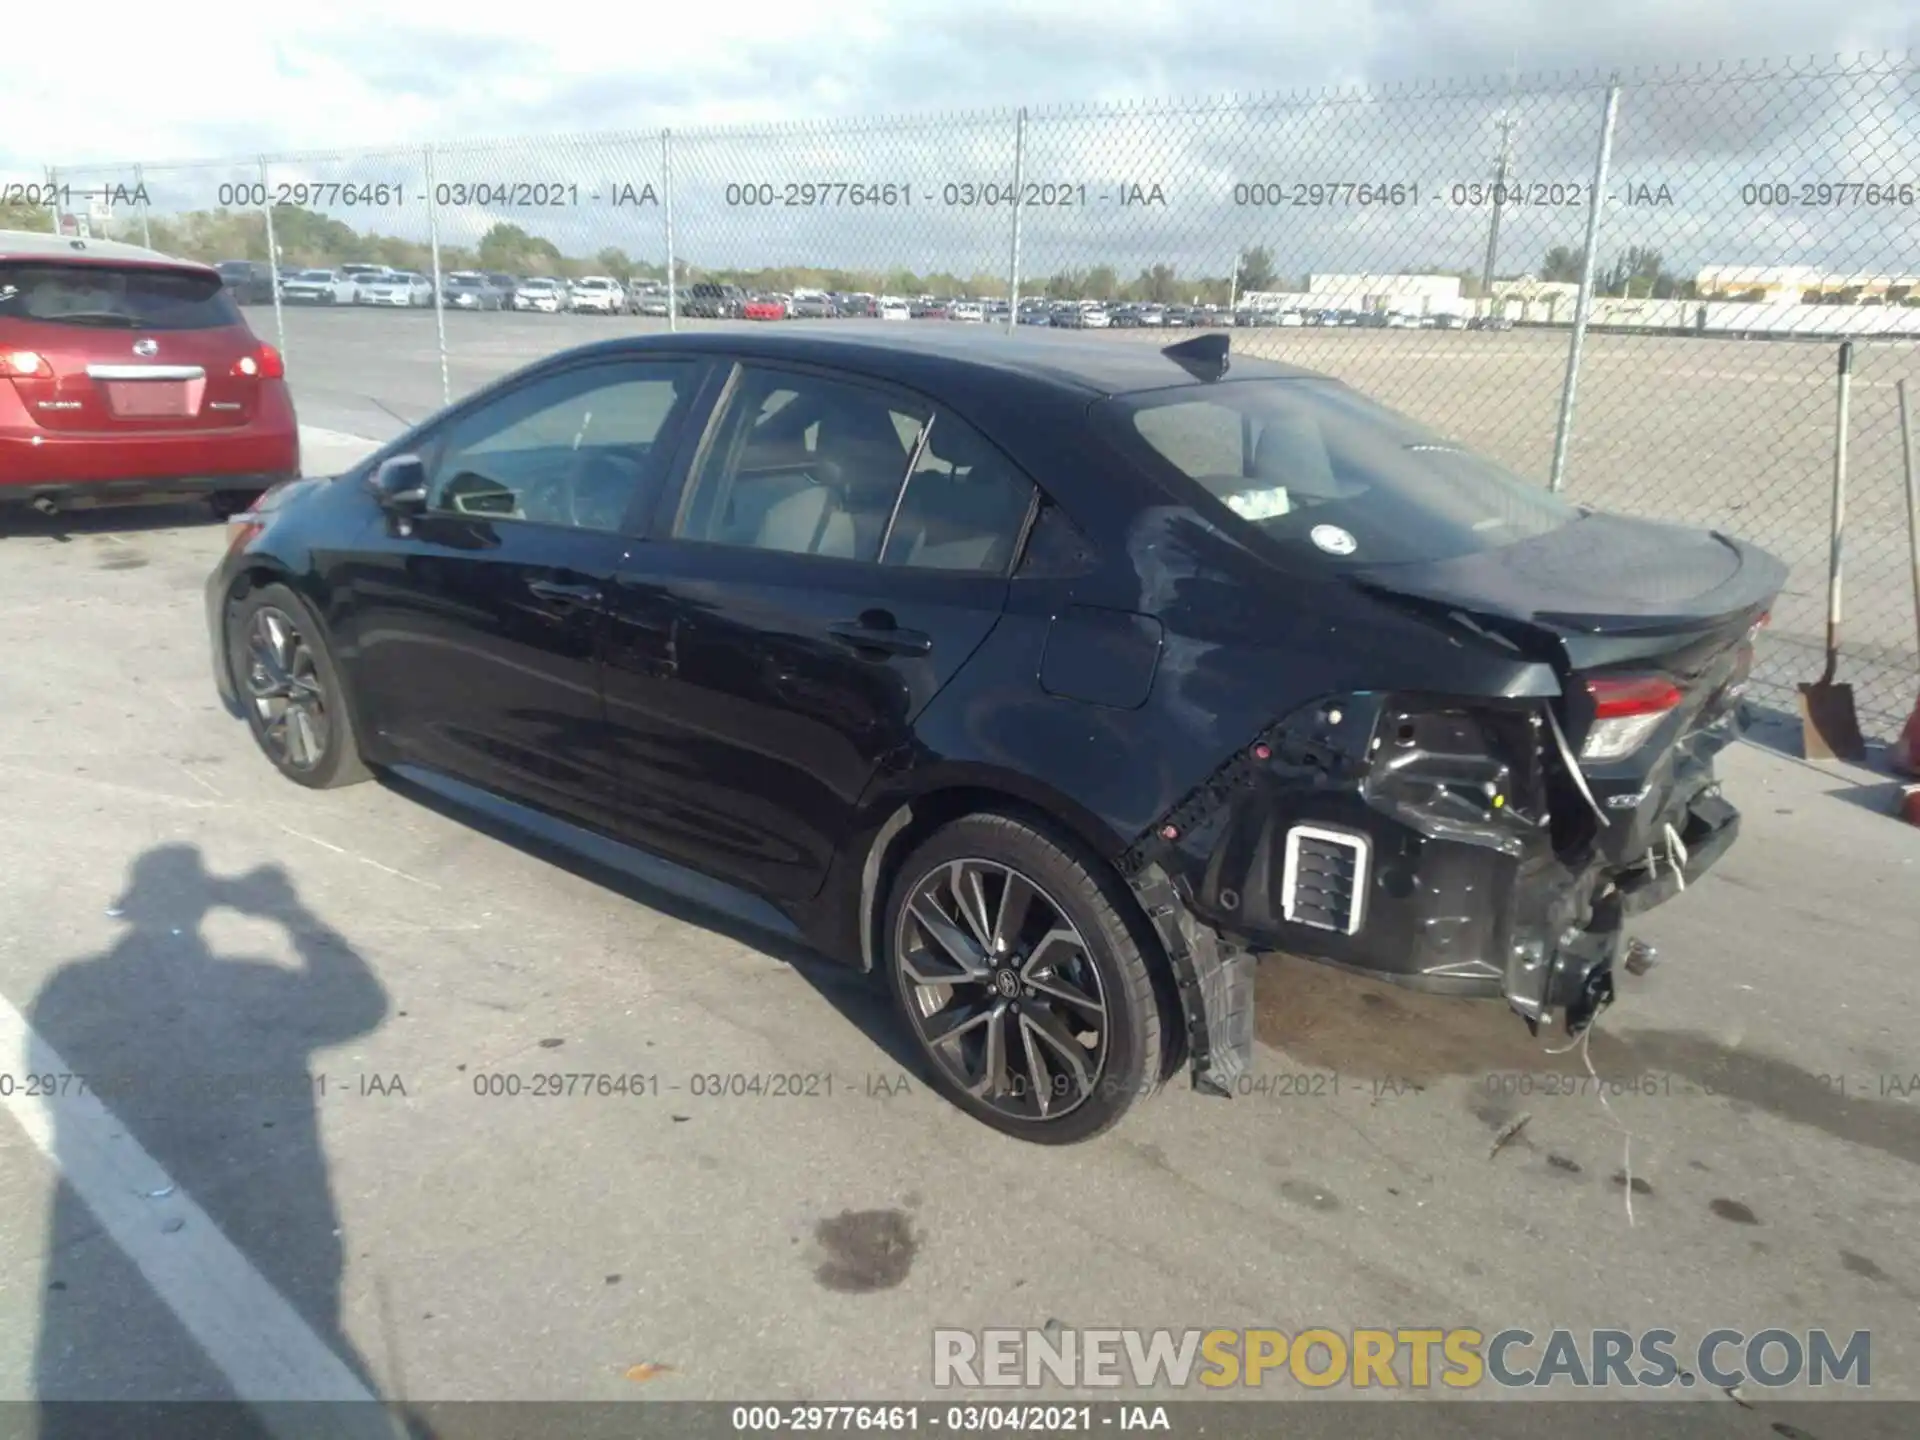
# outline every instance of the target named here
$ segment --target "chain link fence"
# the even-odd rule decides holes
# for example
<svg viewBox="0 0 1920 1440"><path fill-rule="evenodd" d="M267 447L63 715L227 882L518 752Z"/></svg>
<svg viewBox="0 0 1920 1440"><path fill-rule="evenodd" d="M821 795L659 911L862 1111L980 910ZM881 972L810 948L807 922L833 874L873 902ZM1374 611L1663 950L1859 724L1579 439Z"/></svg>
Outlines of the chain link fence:
<svg viewBox="0 0 1920 1440"><path fill-rule="evenodd" d="M1730 531L1771 548L1794 566L1763 650L1755 698L1791 711L1795 684L1822 670L1839 345L1855 344L1842 678L1855 684L1869 733L1895 734L1919 687L1894 385L1919 377L1920 69L1911 55L1612 75L1530 76L1381 90L970 113L783 126L464 142L409 149L65 169L0 183L0 202L60 224L210 261L258 260L273 274L258 298L291 363L297 392L378 388L378 408L407 421L551 350L615 331L737 320L753 296L767 317L973 318L1004 327L1099 329L1108 343L1164 343L1179 326L1233 325L1235 348L1334 374L1588 505ZM424 277L380 324L349 298L296 305L284 285L302 271L385 266Z"/></svg>

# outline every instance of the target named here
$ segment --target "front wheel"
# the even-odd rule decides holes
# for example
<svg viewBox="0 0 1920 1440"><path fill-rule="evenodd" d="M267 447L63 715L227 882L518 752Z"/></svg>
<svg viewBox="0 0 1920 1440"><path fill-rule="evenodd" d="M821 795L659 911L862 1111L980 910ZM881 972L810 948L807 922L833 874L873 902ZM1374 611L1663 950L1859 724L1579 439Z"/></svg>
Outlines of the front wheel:
<svg viewBox="0 0 1920 1440"><path fill-rule="evenodd" d="M249 509L265 491L258 489L242 490L225 490L213 492L208 498L209 507L217 520L224 521Z"/></svg>
<svg viewBox="0 0 1920 1440"><path fill-rule="evenodd" d="M947 825L915 850L899 870L885 910L885 960L895 997L939 1090L950 1102L1006 1134L1039 1144L1070 1144L1091 1138L1114 1125L1162 1079L1163 1025L1143 924L1129 924L1125 887L1102 864L1024 821L996 814L977 814Z"/></svg>
<svg viewBox="0 0 1920 1440"><path fill-rule="evenodd" d="M251 730L262 751L284 776L312 789L334 788L367 779L370 774L359 753L340 678L320 623L302 599L283 584L269 584L228 605L225 636L230 669Z"/></svg>

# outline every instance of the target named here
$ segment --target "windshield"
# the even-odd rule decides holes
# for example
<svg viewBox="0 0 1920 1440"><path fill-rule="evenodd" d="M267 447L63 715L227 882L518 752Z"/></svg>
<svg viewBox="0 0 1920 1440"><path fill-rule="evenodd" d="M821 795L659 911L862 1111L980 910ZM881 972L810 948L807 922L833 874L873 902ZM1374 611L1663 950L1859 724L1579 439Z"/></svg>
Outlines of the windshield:
<svg viewBox="0 0 1920 1440"><path fill-rule="evenodd" d="M1580 513L1542 488L1333 380L1262 379L1130 394L1101 402L1094 413L1106 433L1150 470L1192 481L1270 540L1305 558L1361 566L1434 561L1510 545L1561 528Z"/></svg>
<svg viewBox="0 0 1920 1440"><path fill-rule="evenodd" d="M331 282L334 278L333 272L323 270L307 270L298 273L294 278L304 281Z"/></svg>
<svg viewBox="0 0 1920 1440"><path fill-rule="evenodd" d="M213 329L242 323L240 315L217 273L31 262L0 264L0 318L85 326L153 330Z"/></svg>

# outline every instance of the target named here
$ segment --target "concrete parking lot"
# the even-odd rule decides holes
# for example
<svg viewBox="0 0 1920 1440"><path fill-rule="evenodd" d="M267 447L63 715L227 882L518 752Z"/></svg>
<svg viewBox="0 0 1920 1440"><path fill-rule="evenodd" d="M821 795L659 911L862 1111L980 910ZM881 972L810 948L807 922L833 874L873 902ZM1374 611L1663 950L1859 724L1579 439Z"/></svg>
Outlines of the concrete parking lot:
<svg viewBox="0 0 1920 1440"><path fill-rule="evenodd" d="M1586 1065L1495 1007L1431 1000L1277 956L1261 970L1258 1073L1235 1101L1201 1099L1179 1083L1102 1141L1058 1153L1004 1141L931 1095L877 992L724 916L524 846L391 784L312 794L280 780L213 696L198 591L222 538L198 510L149 509L0 529L0 868L0 1397L202 1398L364 1393L397 1400L931 1397L932 1327L1669 1327L1691 1342L1713 1328L1872 1331L1872 1396L1920 1400L1920 1062L1907 1020L1920 1000L1920 833L1885 817L1892 786L1868 772L1808 765L1758 743L1731 752L1724 771L1748 828L1725 864L1642 927L1664 960L1604 1017ZM432 317L297 314L287 345L303 420L342 458L439 403ZM456 394L566 339L648 322L451 315ZM1750 1386L1740 1403L1699 1386L1724 1434L1778 1434L1772 1398ZM107 1077L84 1099L30 1094L33 1075ZM754 1094L736 1076L801 1076L801 1095ZM1422 337L1433 345L1532 343L1479 335ZM1865 1421L1813 1425L1825 1440Z"/></svg>

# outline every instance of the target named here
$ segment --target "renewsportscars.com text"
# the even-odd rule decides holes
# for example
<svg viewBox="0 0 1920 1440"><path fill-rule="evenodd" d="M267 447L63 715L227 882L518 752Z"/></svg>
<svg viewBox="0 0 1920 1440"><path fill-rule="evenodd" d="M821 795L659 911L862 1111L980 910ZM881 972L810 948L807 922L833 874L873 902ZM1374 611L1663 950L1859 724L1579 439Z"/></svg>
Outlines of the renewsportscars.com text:
<svg viewBox="0 0 1920 1440"><path fill-rule="evenodd" d="M1542 1334L1516 1327L1489 1333L1473 1328L1391 1328L1340 1330L1319 1327L1290 1332L1274 1329L1153 1330L935 1330L932 1381L940 1388L1171 1387L1437 1388L1644 1388L1834 1386L1869 1387L1871 1376L1871 1333L1832 1334L1820 1331L1714 1329L1687 1346L1673 1330L1553 1330Z"/></svg>

